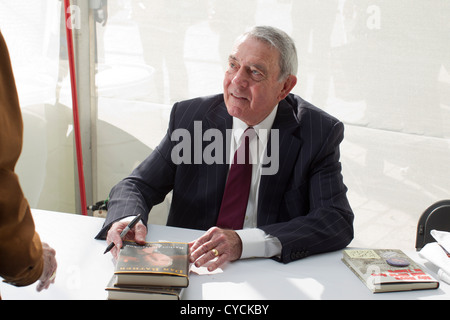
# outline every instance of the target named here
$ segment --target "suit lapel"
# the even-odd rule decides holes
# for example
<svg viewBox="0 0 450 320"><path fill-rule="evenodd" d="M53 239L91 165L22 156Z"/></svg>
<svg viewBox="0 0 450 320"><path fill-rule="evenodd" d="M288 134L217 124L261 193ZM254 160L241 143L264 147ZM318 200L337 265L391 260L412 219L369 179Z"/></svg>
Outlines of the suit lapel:
<svg viewBox="0 0 450 320"><path fill-rule="evenodd" d="M215 224L219 212L228 172L229 166L228 162L229 142L227 135L228 133L231 137L232 118L228 113L224 102L221 100L220 102L213 105L209 110L205 117L205 121L203 123L203 133L210 129L219 130L222 140L222 161L219 163L207 164L203 162L201 165L200 176L201 185L208 193L206 209L208 210L208 216L214 217L212 223ZM203 141L203 150L213 142L210 141Z"/></svg>
<svg viewBox="0 0 450 320"><path fill-rule="evenodd" d="M276 222L280 205L286 188L291 177L293 168L296 162L301 145L301 139L296 134L300 125L296 119L294 111L292 107L286 100L282 100L279 104L277 114L272 129L278 130L279 136L278 151L276 147L277 145L276 136L272 132L267 146L268 154L271 158L278 157L278 169L275 174L267 174L261 176L258 203L258 226L270 224Z"/></svg>
<svg viewBox="0 0 450 320"><path fill-rule="evenodd" d="M222 141L222 148L223 162L225 165L229 158L229 140L231 136L232 123L232 117L229 115L223 100L219 100L219 102L213 105L206 115L205 120L203 124L203 133L210 129L218 130L216 132L220 132ZM211 143L208 141L204 142L204 147Z"/></svg>

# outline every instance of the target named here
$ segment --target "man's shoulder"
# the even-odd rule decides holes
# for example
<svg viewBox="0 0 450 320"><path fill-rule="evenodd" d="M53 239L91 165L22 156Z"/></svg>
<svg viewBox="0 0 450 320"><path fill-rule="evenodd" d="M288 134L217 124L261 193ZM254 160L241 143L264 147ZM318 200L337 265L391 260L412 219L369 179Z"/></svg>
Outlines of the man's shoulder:
<svg viewBox="0 0 450 320"><path fill-rule="evenodd" d="M214 118L221 117L230 117L227 112L224 101L223 94L214 95L194 98L178 102L172 107L171 124L176 128L182 127L185 128L191 128L196 121L203 121L206 119Z"/></svg>
<svg viewBox="0 0 450 320"><path fill-rule="evenodd" d="M289 104L292 108L298 122L300 122L307 117L311 121L321 121L321 122L325 121L334 124L335 124L341 121L339 119L320 108L305 100L301 97L297 95L293 94L289 94L287 98L285 99Z"/></svg>
<svg viewBox="0 0 450 320"><path fill-rule="evenodd" d="M179 108L187 108L191 110L189 111L193 111L197 109L206 109L211 107L212 106L218 105L224 103L224 101L223 94L215 94L217 95L212 95L194 98L182 101L179 102L174 105L178 107Z"/></svg>

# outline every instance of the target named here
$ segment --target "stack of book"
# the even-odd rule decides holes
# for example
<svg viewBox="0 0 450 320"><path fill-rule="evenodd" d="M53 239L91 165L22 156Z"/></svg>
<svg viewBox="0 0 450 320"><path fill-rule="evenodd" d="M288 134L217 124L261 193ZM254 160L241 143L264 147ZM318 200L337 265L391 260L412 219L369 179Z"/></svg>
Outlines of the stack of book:
<svg viewBox="0 0 450 320"><path fill-rule="evenodd" d="M189 283L189 248L187 243L169 242L150 242L143 245L139 245L133 242L124 241L124 245L120 251L115 269L114 275L106 288L109 300L180 300L183 289L187 287Z"/></svg>

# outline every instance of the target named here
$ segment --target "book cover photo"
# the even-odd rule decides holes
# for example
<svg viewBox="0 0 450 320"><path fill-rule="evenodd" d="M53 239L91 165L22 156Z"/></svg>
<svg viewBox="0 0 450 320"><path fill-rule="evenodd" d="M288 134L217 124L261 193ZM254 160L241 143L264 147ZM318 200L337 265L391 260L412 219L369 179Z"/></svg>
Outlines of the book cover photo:
<svg viewBox="0 0 450 320"><path fill-rule="evenodd" d="M189 282L189 248L187 243L167 242L149 242L144 245L139 245L133 242L124 241L124 245L119 254L115 270L115 274L117 277L116 285L139 285L162 286L187 287Z"/></svg>

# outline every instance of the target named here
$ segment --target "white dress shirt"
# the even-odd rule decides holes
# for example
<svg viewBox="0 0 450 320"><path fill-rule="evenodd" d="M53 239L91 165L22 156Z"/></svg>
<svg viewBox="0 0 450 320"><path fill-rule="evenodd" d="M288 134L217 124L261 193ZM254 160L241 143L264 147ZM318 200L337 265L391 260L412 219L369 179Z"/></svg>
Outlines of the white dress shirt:
<svg viewBox="0 0 450 320"><path fill-rule="evenodd" d="M243 228L242 230L236 230L242 241L243 251L242 249L241 259L256 257L266 257L279 256L281 253L281 244L278 238L268 235L262 230L257 228L258 193L261 177L261 168L271 129L277 112L278 107L277 105L267 118L257 125L253 126L257 136L250 141L250 148L252 163L252 177L249 198ZM237 118L233 118L233 127L230 151L230 158L229 163L231 165L235 151L239 147L242 136L248 125Z"/></svg>

